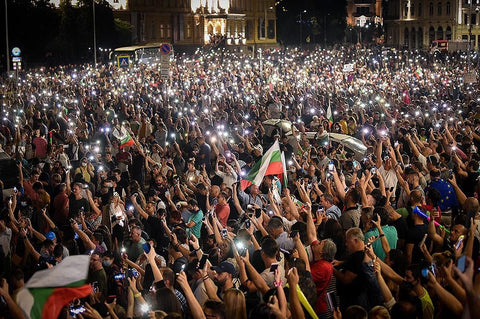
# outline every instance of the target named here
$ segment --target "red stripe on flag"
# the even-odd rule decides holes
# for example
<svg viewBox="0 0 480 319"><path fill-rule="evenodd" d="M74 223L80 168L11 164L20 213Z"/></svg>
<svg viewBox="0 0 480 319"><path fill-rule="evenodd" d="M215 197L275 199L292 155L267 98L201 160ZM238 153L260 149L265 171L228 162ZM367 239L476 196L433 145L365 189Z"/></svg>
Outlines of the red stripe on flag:
<svg viewBox="0 0 480 319"><path fill-rule="evenodd" d="M121 149L128 146L134 145L135 143L133 139L130 139L130 140L120 146L120 150Z"/></svg>
<svg viewBox="0 0 480 319"><path fill-rule="evenodd" d="M42 312L42 319L56 319L59 315L63 307L65 306L75 299L87 297L92 291L92 286L88 284L82 285L84 286L69 288L71 287L63 287L55 288L52 293L48 298L44 305Z"/></svg>
<svg viewBox="0 0 480 319"><path fill-rule="evenodd" d="M284 174L283 173L282 161L277 161L275 162L271 162L267 168L265 172L265 176L270 175Z"/></svg>
<svg viewBox="0 0 480 319"><path fill-rule="evenodd" d="M240 184L242 191L243 191L251 185L252 185L252 182L248 180L244 179L243 178L240 182Z"/></svg>

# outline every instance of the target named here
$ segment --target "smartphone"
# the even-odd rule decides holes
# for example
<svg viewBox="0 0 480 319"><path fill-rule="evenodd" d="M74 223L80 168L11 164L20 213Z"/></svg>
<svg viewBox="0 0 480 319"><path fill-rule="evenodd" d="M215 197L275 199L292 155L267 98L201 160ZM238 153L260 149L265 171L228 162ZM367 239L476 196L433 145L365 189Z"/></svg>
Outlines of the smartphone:
<svg viewBox="0 0 480 319"><path fill-rule="evenodd" d="M462 235L458 238L457 244L456 242L455 248L458 250L460 246L460 245L463 241L465 237L466 236Z"/></svg>
<svg viewBox="0 0 480 319"><path fill-rule="evenodd" d="M357 168L359 168L360 164L358 161L354 160L353 160L352 164L353 162L353 167L356 171Z"/></svg>
<svg viewBox="0 0 480 319"><path fill-rule="evenodd" d="M228 232L226 228L223 228L221 231L222 238L227 238L228 236Z"/></svg>
<svg viewBox="0 0 480 319"><path fill-rule="evenodd" d="M134 268L130 268L127 270L127 274L128 278L138 278L140 276L139 272L135 269Z"/></svg>
<svg viewBox="0 0 480 319"><path fill-rule="evenodd" d="M13 192L16 193L18 192L18 189L15 187L13 187Z"/></svg>
<svg viewBox="0 0 480 319"><path fill-rule="evenodd" d="M278 268L279 264L280 263L273 263L270 268L270 272L273 273L275 273L275 270Z"/></svg>
<svg viewBox="0 0 480 319"><path fill-rule="evenodd" d="M334 166L333 160L332 162L331 160L328 164L328 168L329 172L333 172L335 167Z"/></svg>
<svg viewBox="0 0 480 319"><path fill-rule="evenodd" d="M248 219L246 220L245 221L245 228L248 229L249 229L251 225L251 221Z"/></svg>
<svg viewBox="0 0 480 319"><path fill-rule="evenodd" d="M261 209L255 209L255 216L256 218L260 218L262 214L262 213Z"/></svg>
<svg viewBox="0 0 480 319"><path fill-rule="evenodd" d="M92 282L91 285L94 293L97 293L98 291L98 282L96 281L94 282Z"/></svg>
<svg viewBox="0 0 480 319"><path fill-rule="evenodd" d="M294 238L298 233L298 230L293 230L292 232L291 230L290 237L290 238Z"/></svg>
<svg viewBox="0 0 480 319"><path fill-rule="evenodd" d="M462 273L465 272L465 267L466 255L462 255L458 258L457 263L457 267Z"/></svg>
<svg viewBox="0 0 480 319"><path fill-rule="evenodd" d="M425 234L421 241L419 243L419 247L421 247L424 243L425 245L425 242L428 236L428 234Z"/></svg>
<svg viewBox="0 0 480 319"><path fill-rule="evenodd" d="M208 259L209 255L207 254L203 254L201 259L200 260L198 265L198 269L203 269Z"/></svg>
<svg viewBox="0 0 480 319"><path fill-rule="evenodd" d="M147 254L149 253L151 248L150 243L147 242L147 243L142 244L142 248L143 248L145 253Z"/></svg>
<svg viewBox="0 0 480 319"><path fill-rule="evenodd" d="M372 166L370 170L371 174L372 175L376 175L377 168L374 166L373 167Z"/></svg>
<svg viewBox="0 0 480 319"><path fill-rule="evenodd" d="M125 274L123 273L121 273L114 276L115 281L116 280L126 279L125 278Z"/></svg>
<svg viewBox="0 0 480 319"><path fill-rule="evenodd" d="M326 296L327 298L327 305L330 311L332 311L336 310L337 306L337 302L335 292L327 292Z"/></svg>
<svg viewBox="0 0 480 319"><path fill-rule="evenodd" d="M83 304L82 306L81 304L79 305L70 305L69 309L70 315L70 316L75 318L76 316L77 315L82 313L85 312L86 309Z"/></svg>

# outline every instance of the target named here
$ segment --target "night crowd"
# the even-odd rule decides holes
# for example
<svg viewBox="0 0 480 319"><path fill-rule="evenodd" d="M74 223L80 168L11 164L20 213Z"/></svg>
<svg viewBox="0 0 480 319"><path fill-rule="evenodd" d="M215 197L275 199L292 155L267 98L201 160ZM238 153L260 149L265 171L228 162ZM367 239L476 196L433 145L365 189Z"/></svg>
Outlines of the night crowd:
<svg viewBox="0 0 480 319"><path fill-rule="evenodd" d="M479 199L480 93L477 85L463 82L468 60L464 54L434 56L427 53L371 48L340 47L329 50L265 50L261 60L242 53L212 51L176 56L168 80L162 80L157 64L139 65L121 70L112 64L71 66L24 71L1 80L0 142L2 151L15 162L15 184L2 186L5 198L0 204L0 318L25 318L16 301L17 294L36 271L51 268L73 255L90 255L88 283L92 285L92 294L65 307L59 318L286 318L385 319L480 318ZM261 184L243 188L241 181L276 141L284 155L287 176L265 175ZM338 136L350 137L344 143ZM355 64L346 71L345 64Z"/></svg>

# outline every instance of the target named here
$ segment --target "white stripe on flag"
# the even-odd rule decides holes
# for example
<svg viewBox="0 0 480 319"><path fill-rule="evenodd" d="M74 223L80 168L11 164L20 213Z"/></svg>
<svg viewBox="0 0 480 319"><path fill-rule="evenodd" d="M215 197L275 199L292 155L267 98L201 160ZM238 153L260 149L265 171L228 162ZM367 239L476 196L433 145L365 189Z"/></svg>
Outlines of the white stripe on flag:
<svg viewBox="0 0 480 319"><path fill-rule="evenodd" d="M86 255L76 255L67 257L53 268L39 271L36 272L25 285L26 288L34 288L57 287L64 287L81 280L87 280L89 264L90 260L90 256Z"/></svg>
<svg viewBox="0 0 480 319"><path fill-rule="evenodd" d="M260 186L262 182L265 175L265 173L267 169L270 164L270 161L272 157L272 154L276 151L280 152L279 143L277 139L272 146L270 148L263 156L261 165L252 183L258 186Z"/></svg>

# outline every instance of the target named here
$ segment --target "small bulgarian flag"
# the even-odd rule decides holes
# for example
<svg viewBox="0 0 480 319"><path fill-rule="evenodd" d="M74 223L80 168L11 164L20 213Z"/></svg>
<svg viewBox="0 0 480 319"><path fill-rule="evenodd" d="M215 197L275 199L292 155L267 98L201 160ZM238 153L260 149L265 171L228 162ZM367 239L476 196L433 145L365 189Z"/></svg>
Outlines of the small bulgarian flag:
<svg viewBox="0 0 480 319"><path fill-rule="evenodd" d="M17 294L17 303L22 309L29 319L56 319L59 315L63 307L67 305L75 299L87 297L92 291L92 287L86 282L89 266L90 256L86 255L68 256L60 263L52 268L36 272L25 285L25 287Z"/></svg>
<svg viewBox="0 0 480 319"><path fill-rule="evenodd" d="M417 78L419 78L423 77L423 70L420 66L418 67L417 68L414 74L415 74Z"/></svg>
<svg viewBox="0 0 480 319"><path fill-rule="evenodd" d="M331 107L330 103L330 99L329 102L327 109L326 116L329 123L329 129L333 124L333 116Z"/></svg>
<svg viewBox="0 0 480 319"><path fill-rule="evenodd" d="M115 129L113 132L113 134L119 141L120 139L120 149L122 149L124 147L130 146L135 144L135 143L130 134L125 127L122 126L120 129L116 128Z"/></svg>
<svg viewBox="0 0 480 319"><path fill-rule="evenodd" d="M279 143L277 139L274 144L270 148L262 157L260 160L256 162L245 178L241 180L241 187L243 191L252 184L260 186L263 180L264 176L269 175L277 175L282 182L283 186L286 186L287 182L287 176L286 172L285 159L283 154L280 150Z"/></svg>

